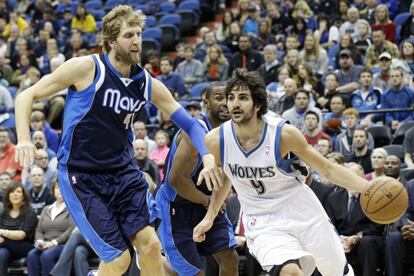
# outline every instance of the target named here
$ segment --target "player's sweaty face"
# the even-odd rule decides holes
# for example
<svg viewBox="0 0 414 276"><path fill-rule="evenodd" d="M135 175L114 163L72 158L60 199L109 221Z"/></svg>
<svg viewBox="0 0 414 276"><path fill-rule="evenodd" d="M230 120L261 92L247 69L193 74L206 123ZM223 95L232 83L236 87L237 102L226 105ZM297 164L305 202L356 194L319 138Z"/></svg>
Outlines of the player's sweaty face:
<svg viewBox="0 0 414 276"><path fill-rule="evenodd" d="M123 22L122 25L120 34L119 34L114 47L114 50L116 50L117 55L116 55L119 60L125 63L130 64L140 63L141 48L142 40L141 35L142 31L141 27L137 26L127 26L125 22Z"/></svg>
<svg viewBox="0 0 414 276"><path fill-rule="evenodd" d="M254 113L254 103L249 89L246 87L235 86L229 94L227 98L227 104L232 120L238 123L241 123L249 120L253 117Z"/></svg>

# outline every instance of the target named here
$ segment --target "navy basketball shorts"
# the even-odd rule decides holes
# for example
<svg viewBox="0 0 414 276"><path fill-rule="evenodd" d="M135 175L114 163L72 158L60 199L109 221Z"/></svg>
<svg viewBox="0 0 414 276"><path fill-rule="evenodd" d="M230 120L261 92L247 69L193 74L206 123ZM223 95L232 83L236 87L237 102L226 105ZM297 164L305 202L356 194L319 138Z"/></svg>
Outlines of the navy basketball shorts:
<svg viewBox="0 0 414 276"><path fill-rule="evenodd" d="M123 168L108 172L103 172L93 173L70 169L64 166L59 166L58 173L59 186L67 208L73 220L85 238L90 244L99 257L105 262L110 262L127 250L129 241L136 233L146 226L150 224L150 210L148 206L153 199L148 189L148 185L144 176L134 164L130 164Z"/></svg>
<svg viewBox="0 0 414 276"><path fill-rule="evenodd" d="M180 205L167 201L162 202L159 192L157 195L157 204L161 213L161 222L157 231L163 247L164 252L169 260L174 270L180 275L195 275L204 269L202 256L212 255L224 250L235 247L237 243L234 236L232 225L227 217L226 213L218 215L213 224L212 228L207 232L205 241L201 243L197 243L193 241L193 229L204 217L206 213L206 209L197 204L184 204Z"/></svg>

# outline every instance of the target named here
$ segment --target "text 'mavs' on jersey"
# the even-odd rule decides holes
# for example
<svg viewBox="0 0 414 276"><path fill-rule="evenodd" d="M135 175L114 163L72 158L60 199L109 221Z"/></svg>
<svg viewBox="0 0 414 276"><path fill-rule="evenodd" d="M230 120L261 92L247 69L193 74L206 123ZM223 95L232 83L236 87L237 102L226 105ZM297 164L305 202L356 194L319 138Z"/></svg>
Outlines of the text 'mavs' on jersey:
<svg viewBox="0 0 414 276"><path fill-rule="evenodd" d="M93 83L82 91L75 91L69 88L65 108L62 140L58 154L59 164L85 171L104 171L123 167L133 160L133 149L132 145L133 137L132 124L135 113L143 107L145 103L151 99L151 75L138 65L132 65L130 78L123 77L111 64L106 54L92 56L95 63L95 77Z"/></svg>

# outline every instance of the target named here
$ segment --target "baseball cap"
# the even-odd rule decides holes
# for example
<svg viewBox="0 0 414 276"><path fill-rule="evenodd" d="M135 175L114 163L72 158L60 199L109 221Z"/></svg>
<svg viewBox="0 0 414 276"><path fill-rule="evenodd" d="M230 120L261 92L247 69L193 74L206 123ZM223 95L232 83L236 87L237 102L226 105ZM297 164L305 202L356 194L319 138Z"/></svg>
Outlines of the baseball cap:
<svg viewBox="0 0 414 276"><path fill-rule="evenodd" d="M348 49L343 49L342 51L341 49L340 56L343 56L352 57L352 54L350 50Z"/></svg>
<svg viewBox="0 0 414 276"><path fill-rule="evenodd" d="M380 54L379 57L380 61L382 58L386 58L390 60L392 59L391 55L387 52L384 52Z"/></svg>
<svg viewBox="0 0 414 276"><path fill-rule="evenodd" d="M196 109L200 110L202 109L200 103L196 101L192 101L186 105L186 109L190 109L188 108L192 107Z"/></svg>

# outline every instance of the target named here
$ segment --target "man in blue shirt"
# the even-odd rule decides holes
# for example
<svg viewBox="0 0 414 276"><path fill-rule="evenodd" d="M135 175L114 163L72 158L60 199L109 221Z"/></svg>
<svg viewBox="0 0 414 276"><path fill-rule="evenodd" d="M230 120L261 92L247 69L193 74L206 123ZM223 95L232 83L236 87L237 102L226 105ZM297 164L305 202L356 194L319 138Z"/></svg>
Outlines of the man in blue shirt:
<svg viewBox="0 0 414 276"><path fill-rule="evenodd" d="M172 62L170 58L166 56L161 58L160 63L161 75L156 78L161 81L168 89L176 95L178 95L178 98L183 98L186 94L187 92L185 88L183 79L180 75L173 72Z"/></svg>

